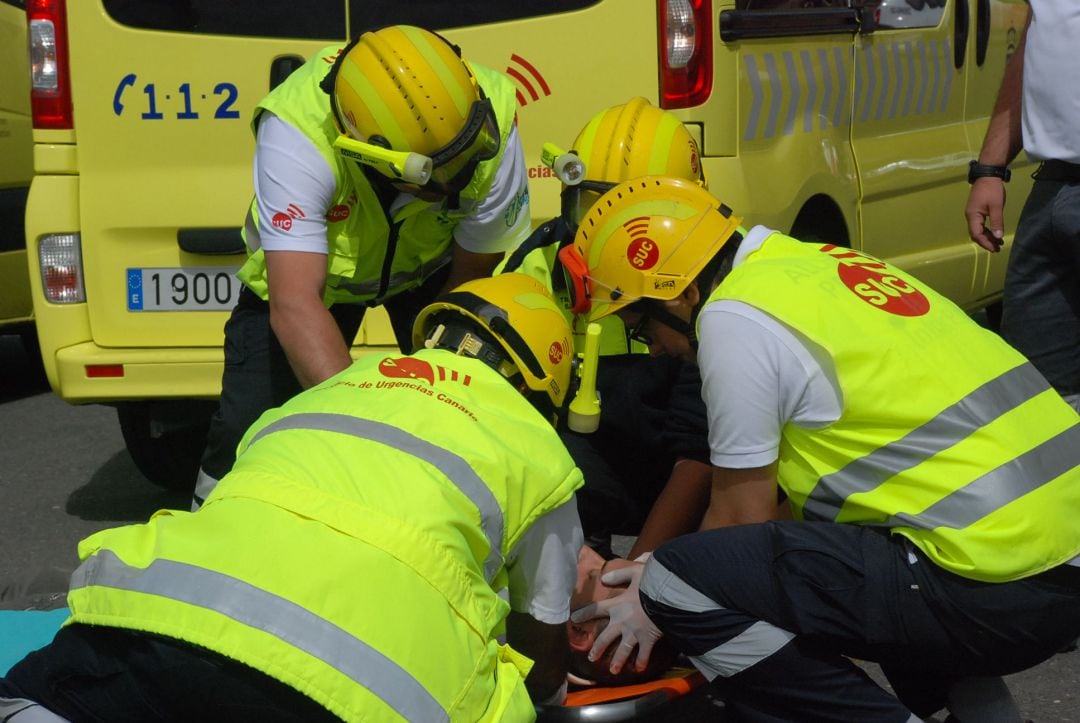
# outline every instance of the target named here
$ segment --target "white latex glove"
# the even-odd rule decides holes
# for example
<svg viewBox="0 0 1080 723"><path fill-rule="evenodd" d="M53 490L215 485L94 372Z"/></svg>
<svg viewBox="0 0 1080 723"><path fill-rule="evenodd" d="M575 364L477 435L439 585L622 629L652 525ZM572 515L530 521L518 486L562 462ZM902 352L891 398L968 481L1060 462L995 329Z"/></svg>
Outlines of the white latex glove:
<svg viewBox="0 0 1080 723"><path fill-rule="evenodd" d="M576 623L599 617L609 617L609 623L598 636L589 653L589 659L593 661L602 656L611 643L621 637L621 642L613 655L610 667L611 673L618 674L636 648L637 654L635 668L640 671L646 667L653 647L662 634L646 615L640 603L639 592L640 581L645 565L638 563L605 573L600 579L604 584L612 587L628 584L626 591L617 596L588 605L574 612L571 619Z"/></svg>

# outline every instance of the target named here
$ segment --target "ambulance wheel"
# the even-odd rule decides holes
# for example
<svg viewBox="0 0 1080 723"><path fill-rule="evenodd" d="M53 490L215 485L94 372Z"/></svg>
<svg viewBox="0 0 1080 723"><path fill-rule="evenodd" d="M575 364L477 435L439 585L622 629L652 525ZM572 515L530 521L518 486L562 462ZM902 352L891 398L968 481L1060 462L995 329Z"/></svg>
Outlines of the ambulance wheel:
<svg viewBox="0 0 1080 723"><path fill-rule="evenodd" d="M118 419L127 450L139 471L151 482L166 489L185 492L193 491L201 457L205 447L210 418L216 406L216 402L211 403L183 400L178 402L162 401L130 402L117 404Z"/></svg>

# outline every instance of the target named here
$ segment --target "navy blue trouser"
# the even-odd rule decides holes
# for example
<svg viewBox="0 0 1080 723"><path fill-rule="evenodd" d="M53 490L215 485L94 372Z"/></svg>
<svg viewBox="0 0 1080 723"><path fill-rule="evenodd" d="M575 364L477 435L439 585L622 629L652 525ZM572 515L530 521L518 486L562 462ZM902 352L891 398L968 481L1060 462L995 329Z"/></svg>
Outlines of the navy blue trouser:
<svg viewBox="0 0 1080 723"><path fill-rule="evenodd" d="M107 627L75 624L62 628L48 646L30 654L14 666L0 682L0 697L30 699L73 722L92 721L119 723L127 721L195 721L300 723L339 720L322 706L284 683L218 654L168 638Z"/></svg>
<svg viewBox="0 0 1080 723"><path fill-rule="evenodd" d="M902 537L865 527L830 523L788 521L724 528L681 537L660 547L646 566L641 585L641 603L654 623L715 685L741 721L907 721L911 712L924 718L943 708L951 685L964 677L1007 675L1046 660L1080 634L1080 568L1064 566L1021 581L991 584L958 577L936 566ZM883 690L848 657L879 663L900 700Z"/></svg>

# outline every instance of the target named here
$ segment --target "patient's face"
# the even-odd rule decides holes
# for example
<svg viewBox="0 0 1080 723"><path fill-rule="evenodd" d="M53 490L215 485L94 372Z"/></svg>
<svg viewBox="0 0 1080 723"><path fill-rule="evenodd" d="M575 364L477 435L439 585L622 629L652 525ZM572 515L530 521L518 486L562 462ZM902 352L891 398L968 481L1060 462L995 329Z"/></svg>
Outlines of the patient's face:
<svg viewBox="0 0 1080 723"><path fill-rule="evenodd" d="M579 623L568 621L568 634L571 650L571 672L581 677L606 685L626 685L657 678L672 665L674 656L669 646L662 640L654 647L649 664L644 671L638 672L629 661L617 675L610 672L611 658L617 647L617 642L610 645L601 658L594 662L588 661L587 654L599 634L608 623L606 617ZM605 560L591 548L584 546L578 559L577 581L571 601L571 609L576 610L588 604L616 596L623 592L624 588L606 586L600 581L601 570Z"/></svg>

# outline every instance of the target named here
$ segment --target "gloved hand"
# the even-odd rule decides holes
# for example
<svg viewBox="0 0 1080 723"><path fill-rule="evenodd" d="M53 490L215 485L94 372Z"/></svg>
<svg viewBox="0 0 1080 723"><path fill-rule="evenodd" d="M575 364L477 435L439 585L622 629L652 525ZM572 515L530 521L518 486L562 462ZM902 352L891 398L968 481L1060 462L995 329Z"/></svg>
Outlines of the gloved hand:
<svg viewBox="0 0 1080 723"><path fill-rule="evenodd" d="M613 655L610 667L611 672L618 674L634 650L638 649L635 666L640 671L646 667L653 647L662 634L646 615L640 603L639 594L640 579L644 569L644 564L636 563L606 573L600 578L604 584L613 587L629 583L627 589L620 595L588 605L574 612L571 617L574 622L581 622L598 617L609 617L609 623L598 636L589 653L589 659L593 661L602 656L611 643L621 637L621 642Z"/></svg>

